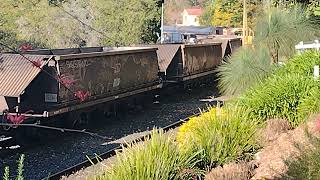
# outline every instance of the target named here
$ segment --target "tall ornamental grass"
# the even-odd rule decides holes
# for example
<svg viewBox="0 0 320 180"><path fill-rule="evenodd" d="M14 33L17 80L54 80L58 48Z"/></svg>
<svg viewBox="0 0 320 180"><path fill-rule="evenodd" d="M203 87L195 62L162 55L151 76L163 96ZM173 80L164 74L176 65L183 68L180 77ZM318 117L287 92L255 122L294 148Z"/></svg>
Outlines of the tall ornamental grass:
<svg viewBox="0 0 320 180"><path fill-rule="evenodd" d="M213 108L209 112L205 113L191 121L187 122L179 128L177 135L179 146L182 152L189 155L191 157L199 152L201 152L196 156L199 161L196 166L206 169L210 169L216 166L222 165L229 162L237 160L241 158L248 158L253 154L251 154L257 146L254 134L255 134L259 122L246 119L243 111L237 108L233 109L220 109Z"/></svg>
<svg viewBox="0 0 320 180"><path fill-rule="evenodd" d="M195 168L197 162L194 157L197 155L197 152L193 152L196 154L181 154L174 139L171 135L164 135L162 130L157 130L153 129L151 137L146 143L137 143L130 146L124 149L122 153L117 153L116 160L113 166L109 169L101 176L94 177L91 179L102 180L147 180L154 179L161 180L182 179L190 177L196 178L201 176L203 172Z"/></svg>
<svg viewBox="0 0 320 180"><path fill-rule="evenodd" d="M239 98L239 104L250 112L249 115L251 119L259 119L264 120L272 118L276 118L287 119L292 127L297 127L304 118L305 117L299 118L298 112L298 108L301 103L305 98L309 96L312 89L320 85L318 81L316 81L311 77L309 77L297 74L286 74L282 76L275 76L269 77L266 81L255 88L252 89Z"/></svg>
<svg viewBox="0 0 320 180"><path fill-rule="evenodd" d="M217 69L219 79L218 86L221 93L225 95L238 95L244 92L251 87L259 83L272 72L273 66L270 62L270 58L269 53L267 49L261 48L243 47L235 52L227 61L222 63Z"/></svg>

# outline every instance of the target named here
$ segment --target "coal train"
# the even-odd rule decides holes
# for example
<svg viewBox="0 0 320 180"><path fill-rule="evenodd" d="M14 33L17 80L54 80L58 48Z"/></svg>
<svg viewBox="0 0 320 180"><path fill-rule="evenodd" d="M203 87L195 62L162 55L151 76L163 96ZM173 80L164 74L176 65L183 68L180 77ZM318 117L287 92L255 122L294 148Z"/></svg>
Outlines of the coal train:
<svg viewBox="0 0 320 180"><path fill-rule="evenodd" d="M0 54L0 118L3 129L9 129L21 123L36 123L45 124L54 119L71 119L67 127L73 127L79 123L85 123L93 116L99 113L105 115L119 113L117 105L122 101L126 104L137 101L137 99L160 90L165 90L168 86L183 85L202 79L211 78L215 68L223 59L241 46L241 38L222 38L199 44L179 44L141 45L129 47L118 47L114 48L100 47L31 50L23 52L23 54L7 53Z"/></svg>

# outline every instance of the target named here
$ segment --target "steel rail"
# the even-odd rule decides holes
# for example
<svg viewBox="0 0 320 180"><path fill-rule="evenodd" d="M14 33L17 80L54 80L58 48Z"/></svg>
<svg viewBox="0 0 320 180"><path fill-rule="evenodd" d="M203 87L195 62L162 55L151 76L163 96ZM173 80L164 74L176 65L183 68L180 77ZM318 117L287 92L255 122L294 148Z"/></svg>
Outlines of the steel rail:
<svg viewBox="0 0 320 180"><path fill-rule="evenodd" d="M122 149L122 147L128 147L128 144L122 143L116 147L101 154L97 156L91 158L73 166L56 173L42 179L45 180L58 180L63 176L68 176L82 169L98 163L101 161L97 159L107 159L113 156L115 156L117 151ZM200 112L186 118L180 120L162 128L164 132L166 132L172 129L176 128L180 126L185 122L187 122L191 118L197 116L201 114ZM142 142L147 140L151 137L151 133L147 133L149 134L139 137L132 141L133 142Z"/></svg>

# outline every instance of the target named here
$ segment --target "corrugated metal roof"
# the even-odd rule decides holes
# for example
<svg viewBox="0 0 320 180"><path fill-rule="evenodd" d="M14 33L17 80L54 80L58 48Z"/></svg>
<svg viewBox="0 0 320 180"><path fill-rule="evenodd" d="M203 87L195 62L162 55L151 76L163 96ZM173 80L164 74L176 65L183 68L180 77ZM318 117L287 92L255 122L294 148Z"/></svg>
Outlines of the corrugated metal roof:
<svg viewBox="0 0 320 180"><path fill-rule="evenodd" d="M181 44L157 44L153 45L146 45L146 46L158 48L157 54L158 56L158 61L160 72L165 72L172 60L181 46Z"/></svg>
<svg viewBox="0 0 320 180"><path fill-rule="evenodd" d="M30 62L22 56L18 54L1 54L0 57L0 95L3 96L14 97L18 97L38 74L41 70L35 66ZM47 63L47 61L43 60L49 56L37 55L23 55L27 58L32 61L41 63L41 67Z"/></svg>
<svg viewBox="0 0 320 180"><path fill-rule="evenodd" d="M164 26L164 32L167 33L171 32L175 32L183 34L190 34L188 33L195 34L201 34L206 35L213 34L215 30L215 28L210 26Z"/></svg>

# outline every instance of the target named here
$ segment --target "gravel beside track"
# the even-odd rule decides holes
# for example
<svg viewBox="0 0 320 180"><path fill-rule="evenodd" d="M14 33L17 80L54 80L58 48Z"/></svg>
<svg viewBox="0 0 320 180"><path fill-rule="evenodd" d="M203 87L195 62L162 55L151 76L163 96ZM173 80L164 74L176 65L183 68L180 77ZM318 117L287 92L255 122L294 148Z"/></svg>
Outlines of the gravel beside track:
<svg viewBox="0 0 320 180"><path fill-rule="evenodd" d="M160 104L151 105L147 108L137 113L131 114L129 113L123 120L109 122L105 127L102 127L98 130L94 130L99 134L107 137L111 139L107 141L97 138L82 134L77 134L65 133L63 138L59 136L56 140L43 144L27 150L22 154L25 154L24 171L24 178L29 180L45 178L50 174L58 172L64 169L86 160L86 155L90 157L107 151L117 146L116 140L128 135L145 131L150 130L155 126L158 127L163 127L179 120L187 117L199 111L198 108L200 107L204 108L206 106L204 102L200 102L199 99L215 95L217 92L214 86L189 91L183 94L175 94L171 97L161 98ZM0 160L0 168L3 172L3 167L8 165L14 176L16 169L16 162L19 158L19 154L9 157ZM114 143L107 143L112 141L116 141Z"/></svg>

